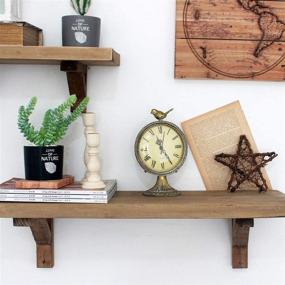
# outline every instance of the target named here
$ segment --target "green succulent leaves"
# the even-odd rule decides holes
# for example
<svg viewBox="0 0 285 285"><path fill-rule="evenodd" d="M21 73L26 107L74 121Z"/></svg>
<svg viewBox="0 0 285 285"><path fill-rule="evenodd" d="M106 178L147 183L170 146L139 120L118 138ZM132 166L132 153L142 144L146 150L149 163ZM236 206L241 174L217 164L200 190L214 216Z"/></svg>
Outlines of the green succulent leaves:
<svg viewBox="0 0 285 285"><path fill-rule="evenodd" d="M20 106L18 114L18 126L21 132L27 140L37 146L45 146L54 145L63 138L70 124L77 119L86 108L89 101L88 97L84 98L73 112L66 115L66 112L76 103L77 99L76 95L71 95L66 101L54 109L50 109L45 113L43 121L40 130L36 130L35 128L29 121L30 116L34 110L37 102L37 98L33 96L27 106L28 107Z"/></svg>
<svg viewBox="0 0 285 285"><path fill-rule="evenodd" d="M87 13L89 9L91 4L91 0L71 0L71 3L75 11L79 14L83 16Z"/></svg>

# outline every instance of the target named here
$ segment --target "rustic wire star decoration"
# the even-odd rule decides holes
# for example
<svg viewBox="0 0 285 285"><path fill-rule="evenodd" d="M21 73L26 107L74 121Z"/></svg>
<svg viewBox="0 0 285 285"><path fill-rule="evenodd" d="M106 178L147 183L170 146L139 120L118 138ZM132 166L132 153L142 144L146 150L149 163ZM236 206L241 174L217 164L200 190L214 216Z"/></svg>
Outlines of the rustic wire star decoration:
<svg viewBox="0 0 285 285"><path fill-rule="evenodd" d="M232 171L231 177L228 183L228 191L233 192L239 189L240 185L246 181L250 182L256 185L260 192L267 191L268 187L265 179L260 169L265 166L269 162L278 156L275 152L258 153L254 153L248 140L245 135L241 135L239 140L237 154L226 154L222 153L215 156L215 160L220 163L230 168Z"/></svg>

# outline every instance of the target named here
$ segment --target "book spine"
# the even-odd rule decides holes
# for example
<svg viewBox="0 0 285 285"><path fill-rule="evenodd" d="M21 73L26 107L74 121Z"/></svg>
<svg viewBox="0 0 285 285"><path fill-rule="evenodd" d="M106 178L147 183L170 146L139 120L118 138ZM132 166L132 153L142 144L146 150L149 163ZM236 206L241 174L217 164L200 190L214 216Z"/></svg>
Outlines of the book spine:
<svg viewBox="0 0 285 285"><path fill-rule="evenodd" d="M47 199L45 198L52 199L63 199L61 198L68 199L107 199L108 197L108 195L92 195L94 194L88 195L68 195L70 194L65 195L61 195L45 194L33 194L9 193L1 193L0 195L0 199L3 198L36 198Z"/></svg>
<svg viewBox="0 0 285 285"><path fill-rule="evenodd" d="M63 190L57 189L59 190L49 189L24 189L26 190L20 189L11 189L13 188L7 189L3 188L1 189L0 190L0 194L8 194L6 193L13 194L45 194L52 195L50 194L57 195L67 195L65 194L72 195L108 195L110 191L105 191L98 190L100 191L92 190ZM117 185L115 184L114 188L117 188Z"/></svg>
<svg viewBox="0 0 285 285"><path fill-rule="evenodd" d="M34 198L0 198L0 201L3 202L18 202L37 203L100 203L98 204L108 203L108 200L106 199L72 199L68 198L56 199L52 199L38 198L32 197Z"/></svg>
<svg viewBox="0 0 285 285"><path fill-rule="evenodd" d="M64 195L60 195L60 197L54 197L51 195L47 195L43 197L41 197L38 195L28 195L28 197L23 197L24 195L19 194L21 195L13 194L12 198L10 193L10 196L0 194L0 201L3 202L25 202L46 203L108 203L108 202L113 196L117 189L114 187L108 194L106 197L97 197L85 196L81 198L77 197L79 195L70 195L73 197L67 197Z"/></svg>

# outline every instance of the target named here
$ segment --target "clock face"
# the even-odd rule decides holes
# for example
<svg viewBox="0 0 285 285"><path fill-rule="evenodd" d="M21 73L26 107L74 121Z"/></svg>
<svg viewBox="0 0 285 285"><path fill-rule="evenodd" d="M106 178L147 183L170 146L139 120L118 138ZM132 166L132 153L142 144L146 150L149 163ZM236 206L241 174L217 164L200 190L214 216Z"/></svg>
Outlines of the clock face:
<svg viewBox="0 0 285 285"><path fill-rule="evenodd" d="M161 175L168 174L177 170L183 163L186 157L187 151L184 135L180 129L175 124L164 121L162 122L155 122L148 125L144 128L141 131L138 135L135 147L136 156L138 161L144 170L151 173Z"/></svg>

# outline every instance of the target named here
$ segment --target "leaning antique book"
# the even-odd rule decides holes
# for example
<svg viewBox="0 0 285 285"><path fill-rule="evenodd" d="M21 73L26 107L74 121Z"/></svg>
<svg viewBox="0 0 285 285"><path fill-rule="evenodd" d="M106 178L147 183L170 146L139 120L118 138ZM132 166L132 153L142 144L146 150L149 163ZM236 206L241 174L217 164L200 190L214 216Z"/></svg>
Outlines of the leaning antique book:
<svg viewBox="0 0 285 285"><path fill-rule="evenodd" d="M30 202L63 203L107 203L113 196L117 189L117 185L116 180L109 180L105 181L106 188L101 190L85 190L81 189L81 184L77 183L66 186L60 189L18 189L14 186L18 178L14 178L0 184L0 201L13 202Z"/></svg>
<svg viewBox="0 0 285 285"><path fill-rule="evenodd" d="M207 190L226 190L227 188L231 173L230 169L218 163L214 159L215 155L223 152L226 153L236 153L240 135L245 135L249 140L252 147L253 151L258 152L257 147L239 101L237 101L194 118L186 121L181 124L204 183ZM255 185L245 183L239 188L246 190L256 189ZM262 168L262 172L267 182L269 189L272 189L271 184L265 170Z"/></svg>

